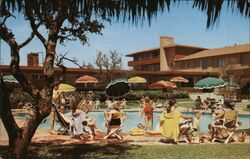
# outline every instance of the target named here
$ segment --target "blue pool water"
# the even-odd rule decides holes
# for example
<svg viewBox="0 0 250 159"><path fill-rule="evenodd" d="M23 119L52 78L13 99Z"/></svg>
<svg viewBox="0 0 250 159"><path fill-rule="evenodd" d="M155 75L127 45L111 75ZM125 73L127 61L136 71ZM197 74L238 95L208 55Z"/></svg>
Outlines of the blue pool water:
<svg viewBox="0 0 250 159"><path fill-rule="evenodd" d="M124 121L123 132L129 132L131 128L135 127L140 123L144 123L144 121L142 117L140 117L138 112L124 112L126 113L126 117ZM105 126L104 125L104 116L103 112L96 111L94 112L89 112L88 115L94 118L95 118L97 125L100 130L104 132L107 130ZM207 132L208 130L208 124L213 122L210 114L208 113L206 113L202 115L200 119L200 123L201 131L203 132ZM240 120L243 124L237 129L249 129L250 127L250 116L248 115L239 115L238 120L239 122ZM154 112L153 125L154 129L156 129L158 127L159 123L159 117L161 114L161 112ZM49 130L50 124L50 118L48 115L45 122L38 127L43 128L48 128ZM193 112L188 112L183 114L188 115L194 116ZM56 129L58 126L59 125L55 125Z"/></svg>

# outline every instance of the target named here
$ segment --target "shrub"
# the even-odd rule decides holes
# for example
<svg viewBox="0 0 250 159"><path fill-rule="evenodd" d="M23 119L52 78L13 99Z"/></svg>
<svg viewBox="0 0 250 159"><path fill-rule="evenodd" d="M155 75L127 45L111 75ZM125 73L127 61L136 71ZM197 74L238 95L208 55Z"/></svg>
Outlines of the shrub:
<svg viewBox="0 0 250 159"><path fill-rule="evenodd" d="M22 106L26 103L32 103L34 102L32 98L28 93L20 91L21 90L16 90L18 91L14 91L10 94L9 98L12 110L13 109L17 109L18 107L18 109L22 108ZM20 105L18 104L23 103Z"/></svg>
<svg viewBox="0 0 250 159"><path fill-rule="evenodd" d="M132 91L124 98L127 100L140 100L142 96L147 96L151 99L155 98L155 97L159 99L170 99L177 98L175 99L182 98L188 98L188 92L186 91L175 92L171 93L163 92L160 90L149 90L145 91ZM92 97L94 98L98 97L102 103L103 102L107 99L107 98L104 91L95 91Z"/></svg>
<svg viewBox="0 0 250 159"><path fill-rule="evenodd" d="M237 102L241 102L242 100L243 99L238 98L234 101Z"/></svg>
<svg viewBox="0 0 250 159"><path fill-rule="evenodd" d="M249 105L248 103L247 108L250 109L250 104Z"/></svg>

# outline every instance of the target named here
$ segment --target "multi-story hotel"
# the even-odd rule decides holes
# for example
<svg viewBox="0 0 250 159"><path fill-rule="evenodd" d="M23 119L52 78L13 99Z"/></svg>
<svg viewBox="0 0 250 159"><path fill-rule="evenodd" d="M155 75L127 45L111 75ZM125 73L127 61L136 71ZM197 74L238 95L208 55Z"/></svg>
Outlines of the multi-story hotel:
<svg viewBox="0 0 250 159"><path fill-rule="evenodd" d="M173 77L180 76L187 78L190 82L184 86L193 87L194 83L203 78L209 76L217 77L222 76L222 69L225 64L229 64L233 66L234 71L238 73L238 77L236 82L240 83L242 88L243 87L250 84L250 44L232 46L213 49L209 49L196 46L192 46L174 43L173 38L171 37L160 37L160 46L156 48L140 51L126 55L128 57L132 57L132 60L128 62L128 65L133 67L133 71L125 70L121 70L114 72L113 78L123 77L124 78L129 78L133 76L140 76L147 79L147 85L159 80L168 80ZM28 79L39 88L42 88L43 84L43 67L38 65L38 54L34 53L31 53L27 55L28 61L28 66L21 66L20 68ZM104 77L105 71L101 72L97 69L67 68L65 78L65 83L75 85L75 80L82 75L88 75L96 77L100 82L96 85L98 89L103 90L108 82ZM9 74L9 65L0 65L0 72L4 74ZM56 78L59 78L61 72L61 68L55 68L55 74Z"/></svg>
<svg viewBox="0 0 250 159"><path fill-rule="evenodd" d="M215 74L222 76L223 69L230 66L231 70L238 73L237 81L243 86L250 82L250 44L238 45L226 47L211 49L204 48L200 47L178 44L174 43L173 37L160 37L160 47L146 50L140 51L126 55L127 57L131 57L134 59L128 62L129 66L133 67L133 70L138 71L146 71L167 73L166 78L176 75L176 72L182 72L182 75L194 82L205 76L204 73L207 73L207 76Z"/></svg>

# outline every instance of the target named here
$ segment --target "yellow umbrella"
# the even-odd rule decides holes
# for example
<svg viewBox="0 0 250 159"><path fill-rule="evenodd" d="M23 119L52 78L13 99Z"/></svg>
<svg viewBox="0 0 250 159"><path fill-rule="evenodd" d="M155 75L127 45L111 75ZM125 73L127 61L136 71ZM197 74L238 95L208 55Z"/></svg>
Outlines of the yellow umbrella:
<svg viewBox="0 0 250 159"><path fill-rule="evenodd" d="M137 76L131 78L129 78L128 81L130 83L136 84L139 83L147 83L147 80L141 77Z"/></svg>
<svg viewBox="0 0 250 159"><path fill-rule="evenodd" d="M61 85L60 83L57 91L64 92L65 92L75 91L77 89L75 87L68 84L61 83Z"/></svg>

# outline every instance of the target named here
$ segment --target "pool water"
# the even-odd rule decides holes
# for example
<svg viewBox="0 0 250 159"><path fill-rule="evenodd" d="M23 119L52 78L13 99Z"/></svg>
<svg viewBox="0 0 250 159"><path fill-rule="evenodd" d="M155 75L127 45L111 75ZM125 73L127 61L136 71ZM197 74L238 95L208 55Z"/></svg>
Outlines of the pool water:
<svg viewBox="0 0 250 159"><path fill-rule="evenodd" d="M126 114L126 116L124 120L123 128L123 132L129 132L131 128L135 127L140 123L144 123L144 120L141 116L140 118L139 112L134 111L132 112L128 111L130 112L125 112ZM104 117L104 112L94 111L93 112L89 112L88 115L94 118L96 121L98 127L101 131L106 132L107 130L106 126L105 128ZM201 132L207 132L208 130L208 124L211 123L212 123L212 119L210 113L206 113L202 115L200 119L200 126ZM249 129L250 127L250 116L248 115L239 115L238 117L238 121L241 121L243 124L237 129ZM161 112L154 112L153 119L153 127L155 131L158 127L159 129L159 117L161 114ZM48 116L45 120L45 122L38 127L42 128L48 128L49 130L50 124L50 116ZM192 112L186 112L182 114L189 115L190 115L194 117L194 113ZM60 126L57 124L55 124L55 127L57 128Z"/></svg>

